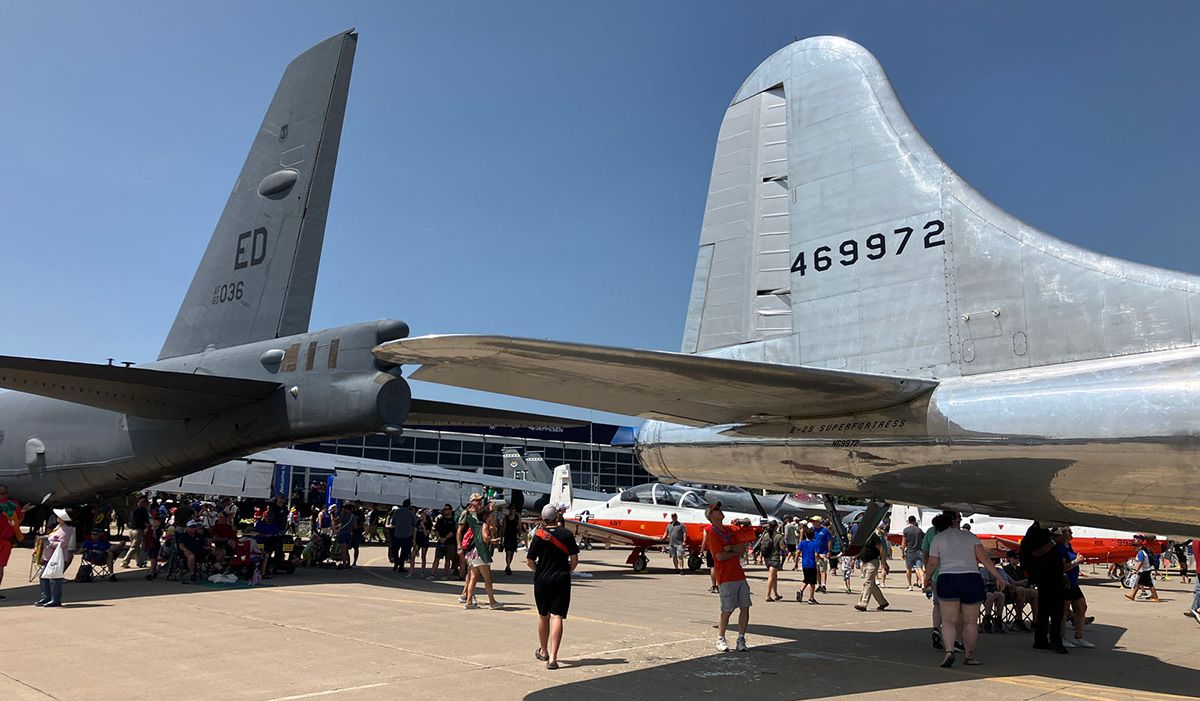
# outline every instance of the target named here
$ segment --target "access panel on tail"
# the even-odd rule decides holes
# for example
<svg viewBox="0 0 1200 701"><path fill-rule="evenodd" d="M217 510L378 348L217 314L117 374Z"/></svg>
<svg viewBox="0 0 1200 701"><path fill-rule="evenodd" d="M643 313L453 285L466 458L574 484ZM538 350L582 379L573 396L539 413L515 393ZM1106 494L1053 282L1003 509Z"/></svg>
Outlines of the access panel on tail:
<svg viewBox="0 0 1200 701"><path fill-rule="evenodd" d="M942 161L911 123L878 61L861 46L840 37L816 37L793 43L762 62L739 89L725 115L718 138L683 342L684 352L875 373L938 378L1191 346L1200 332L1200 282L1194 277L1094 254L1055 239L1014 218L984 198Z"/></svg>
<svg viewBox="0 0 1200 701"><path fill-rule="evenodd" d="M209 347L221 348L306 332L308 327L354 54L358 35L348 30L317 45L293 60L282 77L159 358L163 359L198 353Z"/></svg>

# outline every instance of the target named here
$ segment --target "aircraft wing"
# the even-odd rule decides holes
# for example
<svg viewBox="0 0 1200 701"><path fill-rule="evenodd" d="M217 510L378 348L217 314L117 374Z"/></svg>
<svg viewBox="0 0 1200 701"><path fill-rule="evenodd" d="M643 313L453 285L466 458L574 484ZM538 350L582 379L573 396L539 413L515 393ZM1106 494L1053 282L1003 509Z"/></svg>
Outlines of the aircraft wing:
<svg viewBox="0 0 1200 701"><path fill-rule="evenodd" d="M571 531L577 538L586 537L594 541L611 543L617 545L627 545L637 547L644 547L663 542L661 539L648 537L642 534L572 519L564 519L564 527Z"/></svg>
<svg viewBox="0 0 1200 701"><path fill-rule="evenodd" d="M469 426L500 426L513 428L528 427L575 427L585 425L585 421L572 419L437 401L413 398L411 402L411 409L405 424L411 426L432 425Z"/></svg>
<svg viewBox="0 0 1200 701"><path fill-rule="evenodd" d="M457 470L430 465L421 465L285 448L275 448L247 456L248 461L269 461L294 467L301 466L338 471L338 475L344 473L374 474L406 478L494 488L508 490L518 490L529 493L549 494L551 485L477 473L465 470ZM364 494L363 499L370 500Z"/></svg>
<svg viewBox="0 0 1200 701"><path fill-rule="evenodd" d="M279 383L246 379L84 363L5 356L0 356L0 388L37 395L136 416L158 419L182 419L214 414L264 399L282 387Z"/></svg>
<svg viewBox="0 0 1200 701"><path fill-rule="evenodd" d="M931 390L938 383L926 379L888 376L675 353L483 335L433 335L390 341L374 348L375 357L396 364L420 364L414 379L696 426L719 425L760 421L783 417L808 418L875 410L907 402Z"/></svg>

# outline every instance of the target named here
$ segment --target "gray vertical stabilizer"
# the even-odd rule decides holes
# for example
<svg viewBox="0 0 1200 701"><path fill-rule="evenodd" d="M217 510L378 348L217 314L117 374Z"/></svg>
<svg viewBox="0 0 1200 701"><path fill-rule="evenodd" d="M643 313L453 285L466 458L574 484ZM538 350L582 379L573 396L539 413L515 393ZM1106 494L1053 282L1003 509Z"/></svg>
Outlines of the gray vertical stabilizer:
<svg viewBox="0 0 1200 701"><path fill-rule="evenodd" d="M504 462L504 477L526 480L532 482L547 484L552 481L553 473L548 467L541 453L528 451L523 458L517 448L507 447L502 450L502 455Z"/></svg>
<svg viewBox="0 0 1200 701"><path fill-rule="evenodd" d="M160 359L198 353L209 347L219 348L305 332L309 322L357 37L352 29L325 40L294 59L284 73L160 355Z"/></svg>

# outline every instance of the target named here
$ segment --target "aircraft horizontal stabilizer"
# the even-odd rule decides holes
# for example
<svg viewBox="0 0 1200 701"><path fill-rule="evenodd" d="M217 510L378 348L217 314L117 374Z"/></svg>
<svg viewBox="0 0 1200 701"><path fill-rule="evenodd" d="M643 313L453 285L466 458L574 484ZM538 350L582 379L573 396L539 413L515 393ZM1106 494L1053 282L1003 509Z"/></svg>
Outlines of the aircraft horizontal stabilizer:
<svg viewBox="0 0 1200 701"><path fill-rule="evenodd" d="M0 388L47 397L135 416L156 419L183 419L214 414L264 399L282 387L278 383L236 378L52 360L0 356Z"/></svg>
<svg viewBox="0 0 1200 701"><path fill-rule="evenodd" d="M484 407L413 398L411 402L411 408L405 423L410 426L434 425L455 426L497 426L513 428L533 428L548 427L565 428L583 426L585 421Z"/></svg>
<svg viewBox="0 0 1200 701"><path fill-rule="evenodd" d="M471 335L434 335L391 341L374 348L375 357L390 363L422 365L414 379L697 426L733 424L783 418L812 418L881 409L910 401L935 387L937 381L681 354L506 337Z"/></svg>

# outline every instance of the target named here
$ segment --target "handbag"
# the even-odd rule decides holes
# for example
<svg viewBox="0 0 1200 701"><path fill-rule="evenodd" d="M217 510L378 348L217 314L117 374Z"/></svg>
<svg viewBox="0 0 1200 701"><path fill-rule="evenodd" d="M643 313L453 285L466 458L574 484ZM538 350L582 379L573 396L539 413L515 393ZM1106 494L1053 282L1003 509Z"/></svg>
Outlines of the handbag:
<svg viewBox="0 0 1200 701"><path fill-rule="evenodd" d="M64 544L60 543L57 546L42 571L41 578L48 579L62 579L65 575L65 557L63 553Z"/></svg>

